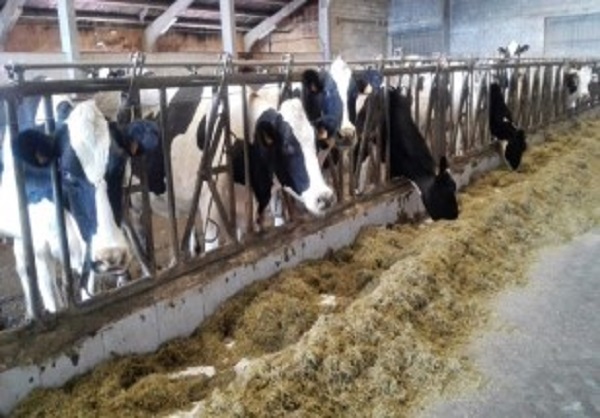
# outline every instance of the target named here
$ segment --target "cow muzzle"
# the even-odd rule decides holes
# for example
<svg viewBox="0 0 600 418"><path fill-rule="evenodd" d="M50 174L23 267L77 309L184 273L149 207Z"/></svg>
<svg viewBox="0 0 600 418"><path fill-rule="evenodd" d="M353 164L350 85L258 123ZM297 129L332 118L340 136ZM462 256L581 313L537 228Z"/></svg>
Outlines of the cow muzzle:
<svg viewBox="0 0 600 418"><path fill-rule="evenodd" d="M341 128L339 132L339 139L335 142L337 142L337 146L342 147L348 147L353 145L356 132L355 128L351 126L347 126Z"/></svg>
<svg viewBox="0 0 600 418"><path fill-rule="evenodd" d="M112 247L110 248L105 248L97 251L92 261L92 268L96 274L97 273L124 274L127 270L130 260L130 253L126 248L120 247Z"/></svg>
<svg viewBox="0 0 600 418"><path fill-rule="evenodd" d="M317 210L317 214L321 214L325 211L332 207L336 203L336 198L335 194L332 190L328 190L319 194L316 198L316 202L315 207Z"/></svg>

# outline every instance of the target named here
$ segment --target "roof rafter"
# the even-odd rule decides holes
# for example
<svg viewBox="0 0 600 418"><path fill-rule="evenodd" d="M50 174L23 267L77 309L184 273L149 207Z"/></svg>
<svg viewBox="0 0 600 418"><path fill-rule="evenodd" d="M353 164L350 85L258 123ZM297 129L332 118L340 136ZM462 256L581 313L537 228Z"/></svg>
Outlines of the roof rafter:
<svg viewBox="0 0 600 418"><path fill-rule="evenodd" d="M194 0L177 0L172 4L144 30L143 41L144 50L148 51L152 51L158 38L168 30L176 21L179 15L187 9L192 4Z"/></svg>
<svg viewBox="0 0 600 418"><path fill-rule="evenodd" d="M130 8L134 9L143 8L164 11L168 9L169 5L155 0L154 1L130 0L99 0L97 3L101 5L112 6L123 8ZM247 7L240 7L236 6L235 14L237 18L264 18L270 15L268 11L257 10ZM187 8L188 11L195 12L220 12L219 4L205 4L200 6L191 6Z"/></svg>
<svg viewBox="0 0 600 418"><path fill-rule="evenodd" d="M14 26L21 15L25 0L12 0L10 1L6 1L0 13L0 49L4 50L4 45L6 42L8 35Z"/></svg>
<svg viewBox="0 0 600 418"><path fill-rule="evenodd" d="M145 20L140 20L137 15L101 12L94 12L86 10L78 10L76 17L78 23L88 22L103 23L108 23L131 26L144 27L148 25L149 21ZM180 29L203 29L219 31L221 26L219 20L204 19L179 18L173 27ZM29 8L25 7L20 19L28 19L36 21L47 21L56 22L58 18L56 11L52 9ZM247 31L251 29L250 27L238 24L238 30L243 31Z"/></svg>
<svg viewBox="0 0 600 418"><path fill-rule="evenodd" d="M294 0L287 4L273 15L264 20L257 26L248 32L244 37L244 51L248 52L255 43L275 30L280 22L297 10L307 2L307 0Z"/></svg>

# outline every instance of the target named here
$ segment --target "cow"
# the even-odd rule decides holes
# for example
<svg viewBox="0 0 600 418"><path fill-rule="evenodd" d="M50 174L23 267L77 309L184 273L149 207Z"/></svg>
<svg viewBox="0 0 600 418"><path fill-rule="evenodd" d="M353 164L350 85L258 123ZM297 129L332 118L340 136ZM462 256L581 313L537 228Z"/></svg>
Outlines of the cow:
<svg viewBox="0 0 600 418"><path fill-rule="evenodd" d="M519 166L521 162L523 153L527 150L526 138L524 130L518 127L513 120L510 110L506 104L499 84L495 82L490 84L489 108L489 126L491 134L499 141L502 149L502 155L505 161L511 169L516 170Z"/></svg>
<svg viewBox="0 0 600 418"><path fill-rule="evenodd" d="M292 99L300 95L301 102L311 124L320 133L319 138L330 140L317 142L317 148L331 147L336 138L352 139L355 129L353 123L356 117L357 102L360 102L360 97L382 83L381 73L370 70L353 75L351 70L341 58L337 58L327 70L318 71L310 69L304 72L301 85L293 85L296 95L282 94L278 87L264 86L254 91L275 110L282 99ZM188 212L194 187L195 170L198 166L203 152L204 133L212 99L212 88L167 89L167 130L165 140L172 146L171 155L175 187L177 215L180 216ZM154 159L149 171L154 212L165 214L166 210L164 170L161 151L157 150ZM230 89L230 105L232 118L232 131L237 138L242 138L241 119L240 92L231 93L236 89ZM203 226L207 236L213 240L219 233L217 225L223 224L219 214L215 212L216 220L210 216L202 220ZM156 119L160 117L155 100L146 100L142 96L141 103L143 115L153 114ZM207 213L212 200L208 191L201 199L199 207L201 215ZM317 206L312 202L302 201L302 205L311 213L318 214L313 209ZM325 191L325 201L328 207L332 198ZM109 117L116 118L119 111L113 108ZM263 213L257 215L258 225L264 221ZM188 245L190 251L197 246L192 239ZM235 180L242 183L238 170ZM174 141L177 135L183 135L181 139ZM218 181L226 181L223 176L219 176ZM153 187L160 187L162 190L152 190ZM139 201L133 207L140 208ZM264 210L259 200L259 207ZM194 146L199 146L199 152ZM190 138L186 141L183 137Z"/></svg>
<svg viewBox="0 0 600 418"><path fill-rule="evenodd" d="M305 70L302 76L302 100L309 119L317 130L319 139L339 137L343 140L351 142L356 130L355 126L357 113L360 109L359 96L367 95L382 85L383 77L379 71L369 69L357 75L341 57L337 57L328 69L319 71L312 69Z"/></svg>
<svg viewBox="0 0 600 418"><path fill-rule="evenodd" d="M34 317L34 310L25 261L15 179L15 158L22 161L28 212L30 219L37 280L44 309L49 312L55 312L63 306L64 299L59 288L54 264L61 261L59 237L55 214L55 205L49 165L57 160L64 201L64 212L69 255L73 271L84 279L89 275L88 287L94 282L95 274L123 274L127 269L131 258L128 241L119 227L120 217L120 200L123 176L127 155L117 142L115 135L122 135L105 118L92 101L86 101L73 106L67 102L60 102L55 110L57 124L55 133L50 136L24 116L20 121L20 131L15 139L7 132L2 149L3 172L0 181L0 199L3 203L2 214L0 218L0 235L12 237L17 271L24 291L27 319ZM19 115L33 115L37 98L21 104Z"/></svg>
<svg viewBox="0 0 600 418"><path fill-rule="evenodd" d="M379 132L382 136L381 144L383 149L378 152L384 162L387 137L386 131L385 112L388 113L390 130L389 134L390 142L389 170L391 178L405 177L410 180L420 193L421 199L429 216L434 220L446 219L451 220L457 219L459 211L456 195L456 184L449 172L447 158L442 156L436 171L434 159L425 141L411 115L411 105L412 99L409 94L401 94L402 88L393 87L386 92L382 89L371 95L366 100L365 105L358 115L357 120L357 129L360 135L364 132ZM384 94L388 94L389 109L385 109L384 103ZM366 118L367 111L373 115L369 122Z"/></svg>
<svg viewBox="0 0 600 418"><path fill-rule="evenodd" d="M563 80L566 93L566 105L568 113L573 113L578 106L589 104L594 98L598 96L598 75L593 70L591 66L587 65L579 66L574 65L567 68L564 73ZM593 93L593 98L591 92Z"/></svg>
<svg viewBox="0 0 600 418"><path fill-rule="evenodd" d="M257 204L256 221L260 229L264 222L264 211L270 200L274 177L288 194L309 213L320 217L335 201L334 193L324 181L317 157L315 132L307 118L301 100L295 97L283 100L279 108L271 99L250 88L244 99L241 87L231 86L228 95L230 124L233 140L232 155L234 178L229 178L227 172L216 175L216 188L224 202L228 201L228 185L231 180L240 185L250 182ZM187 215L191 206L197 172L207 149L217 140L212 166L222 165L226 157L223 136L206 137L213 101L212 87L182 87L170 95L166 112L165 136L161 139L169 144L171 160L177 216ZM156 213L164 215L166 211L166 177L162 147L156 147L146 153L152 209ZM225 238L221 233L224 221L214 202L215 197L207 186L200 195L198 208L206 240L222 243ZM243 141L244 136L242 102L247 99L250 138L249 145L250 179L245 179L243 162ZM197 254L198 248L192 239L187 245L190 254ZM236 201L243 200L240 195L242 187L236 187ZM153 116L159 119L164 117L158 113ZM134 207L139 207L139 203L134 202Z"/></svg>
<svg viewBox="0 0 600 418"><path fill-rule="evenodd" d="M502 60L507 60L515 58L519 58L524 53L529 50L529 44L520 44L513 40L505 47L502 46L498 48L498 52Z"/></svg>

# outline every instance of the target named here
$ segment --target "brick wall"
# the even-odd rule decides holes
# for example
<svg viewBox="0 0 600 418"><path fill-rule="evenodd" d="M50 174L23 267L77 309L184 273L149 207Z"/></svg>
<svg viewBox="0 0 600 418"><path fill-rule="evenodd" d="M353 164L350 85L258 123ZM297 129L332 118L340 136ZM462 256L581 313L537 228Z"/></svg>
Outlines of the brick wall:
<svg viewBox="0 0 600 418"><path fill-rule="evenodd" d="M390 0L331 0L330 12L331 51L333 57L340 53L346 59L370 59L378 55L387 53L388 25L388 17Z"/></svg>

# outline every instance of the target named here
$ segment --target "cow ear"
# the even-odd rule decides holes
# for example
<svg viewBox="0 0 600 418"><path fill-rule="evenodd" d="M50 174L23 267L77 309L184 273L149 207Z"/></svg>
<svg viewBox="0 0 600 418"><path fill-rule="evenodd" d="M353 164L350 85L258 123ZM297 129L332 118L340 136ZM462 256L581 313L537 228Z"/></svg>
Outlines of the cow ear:
<svg viewBox="0 0 600 418"><path fill-rule="evenodd" d="M438 176L441 175L443 175L448 169L448 162L446 156L441 156L443 157L440 157L438 169Z"/></svg>
<svg viewBox="0 0 600 418"><path fill-rule="evenodd" d="M160 137L160 131L157 124L154 122L146 120L137 120L127 125L126 140L126 148L130 155L135 156L154 151L161 146Z"/></svg>
<svg viewBox="0 0 600 418"><path fill-rule="evenodd" d="M280 116L274 109L269 109L262 114L256 122L254 136L254 142L266 147L270 147L279 138L278 129Z"/></svg>
<svg viewBox="0 0 600 418"><path fill-rule="evenodd" d="M518 50L518 53L521 54L530 49L529 44L524 44L523 46L522 44Z"/></svg>
<svg viewBox="0 0 600 418"><path fill-rule="evenodd" d="M58 157L58 148L55 144L54 138L38 130L32 129L28 129L20 133L12 142L13 155L18 158L35 167L46 167Z"/></svg>
<svg viewBox="0 0 600 418"><path fill-rule="evenodd" d="M312 93L317 93L323 91L324 87L319 74L315 69L309 69L304 71L302 79L303 88Z"/></svg>

